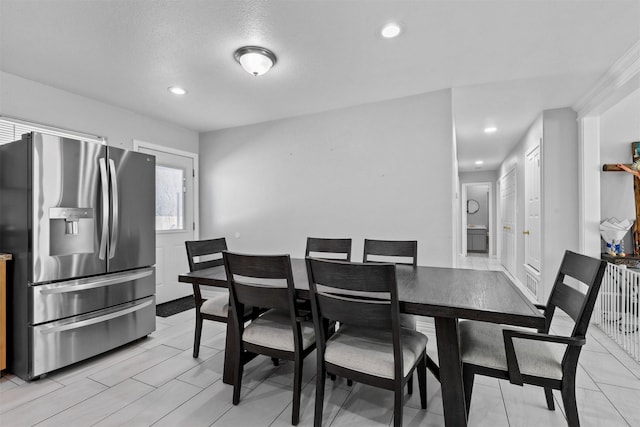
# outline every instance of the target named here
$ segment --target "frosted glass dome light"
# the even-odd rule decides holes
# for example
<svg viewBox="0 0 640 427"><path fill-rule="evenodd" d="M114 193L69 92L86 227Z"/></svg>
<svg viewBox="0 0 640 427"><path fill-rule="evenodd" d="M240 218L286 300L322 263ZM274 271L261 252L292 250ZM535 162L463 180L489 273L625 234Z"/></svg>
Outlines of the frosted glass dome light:
<svg viewBox="0 0 640 427"><path fill-rule="evenodd" d="M393 23L386 24L381 30L381 33L382 37L389 39L390 38L394 38L398 36L401 32L402 30L401 26L397 23L393 22Z"/></svg>
<svg viewBox="0 0 640 427"><path fill-rule="evenodd" d="M246 46L238 49L234 54L236 60L243 68L246 71L250 74L257 76L264 74L271 69L276 62L276 58L272 51L265 48L256 46Z"/></svg>

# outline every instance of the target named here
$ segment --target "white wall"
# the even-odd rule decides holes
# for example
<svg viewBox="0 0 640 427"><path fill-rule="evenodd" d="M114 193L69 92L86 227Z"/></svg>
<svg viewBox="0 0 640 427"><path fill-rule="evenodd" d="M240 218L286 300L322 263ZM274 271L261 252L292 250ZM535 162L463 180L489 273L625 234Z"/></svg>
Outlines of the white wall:
<svg viewBox="0 0 640 427"><path fill-rule="evenodd" d="M480 171L476 172L466 172L460 173L460 184L466 183L489 182L493 182L494 185L498 178L497 171Z"/></svg>
<svg viewBox="0 0 640 427"><path fill-rule="evenodd" d="M361 260L363 238L398 239L418 239L419 264L451 267L454 238L453 210L452 139L451 91L445 90L428 94L201 134L200 144L201 180L201 237L226 236L231 250L259 253L289 253L293 256L303 256L307 236L353 238L353 260Z"/></svg>
<svg viewBox="0 0 640 427"><path fill-rule="evenodd" d="M455 106L452 98L451 107L451 169L450 173L452 178L451 181L452 187L451 191L452 195L451 199L452 209L452 236L454 236L454 243L451 247L451 257L453 261L451 267L457 267L459 255L462 253L461 240L461 228L462 212L460 204L461 195L460 190L461 189L459 176L457 150L457 140L454 109L455 111Z"/></svg>
<svg viewBox="0 0 640 427"><path fill-rule="evenodd" d="M55 88L8 73L0 72L0 114L38 123L100 136L107 137L110 145L117 146L127 149L132 149L134 139L196 153L199 148L199 137L197 132L183 128L174 124L150 118L131 111Z"/></svg>
<svg viewBox="0 0 640 427"><path fill-rule="evenodd" d="M544 299L540 302L545 302L551 290L565 250L578 251L578 134L577 115L575 111L569 108L563 108L543 111L542 177L542 267L542 282L544 286Z"/></svg>
<svg viewBox="0 0 640 427"><path fill-rule="evenodd" d="M631 142L640 141L640 88L600 115L600 157L603 164L630 163L632 158ZM602 172L600 176L601 219L615 217L620 220L627 219L635 221L635 206L634 201L633 178L630 174L621 172ZM625 249L627 253L633 253L631 233L630 231L625 238Z"/></svg>

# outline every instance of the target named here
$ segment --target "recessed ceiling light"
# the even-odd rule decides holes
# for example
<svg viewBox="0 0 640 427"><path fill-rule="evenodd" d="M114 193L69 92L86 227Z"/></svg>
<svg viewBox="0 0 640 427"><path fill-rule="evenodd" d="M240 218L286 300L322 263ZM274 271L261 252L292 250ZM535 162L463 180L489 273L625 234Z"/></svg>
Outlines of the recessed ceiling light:
<svg viewBox="0 0 640 427"><path fill-rule="evenodd" d="M167 89L170 91L170 92L176 95L184 95L188 92L185 89L177 86L172 86Z"/></svg>
<svg viewBox="0 0 640 427"><path fill-rule="evenodd" d="M484 130L485 133L493 133L497 131L497 128L492 126L490 127L486 127Z"/></svg>
<svg viewBox="0 0 640 427"><path fill-rule="evenodd" d="M482 160L479 160L475 161L475 164L478 165L482 165L483 163L483 161Z"/></svg>
<svg viewBox="0 0 640 427"><path fill-rule="evenodd" d="M398 36L401 32L401 26L397 23L388 23L381 29L381 33L382 37L387 38L393 38Z"/></svg>

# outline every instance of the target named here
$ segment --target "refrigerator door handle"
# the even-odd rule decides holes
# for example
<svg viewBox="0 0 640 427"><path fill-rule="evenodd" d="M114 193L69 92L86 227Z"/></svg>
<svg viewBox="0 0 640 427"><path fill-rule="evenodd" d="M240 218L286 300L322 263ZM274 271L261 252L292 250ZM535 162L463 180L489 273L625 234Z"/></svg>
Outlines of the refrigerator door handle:
<svg viewBox="0 0 640 427"><path fill-rule="evenodd" d="M113 159L109 159L109 167L111 182L112 208L113 206L112 215L112 219L111 238L109 252L109 259L112 259L115 255L115 253L118 237L119 210L118 201L119 197L118 192L118 188L116 168Z"/></svg>
<svg viewBox="0 0 640 427"><path fill-rule="evenodd" d="M100 242L99 259L103 260L106 256L106 252L109 228L108 226L109 212L109 199L108 178L105 158L100 158L99 161L100 172L102 192L102 234Z"/></svg>
<svg viewBox="0 0 640 427"><path fill-rule="evenodd" d="M77 329L91 325L104 322L116 318L121 317L134 312L139 311L148 306L154 304L154 300L152 299L145 302L122 310L94 318L58 326L50 327L42 330L42 334L49 334L62 332L64 331Z"/></svg>
<svg viewBox="0 0 640 427"><path fill-rule="evenodd" d="M100 280L88 281L90 280L79 280L60 284L62 285L41 290L40 294L45 295L77 292L92 289L110 286L143 278L149 276L153 273L153 269L148 269L141 271Z"/></svg>

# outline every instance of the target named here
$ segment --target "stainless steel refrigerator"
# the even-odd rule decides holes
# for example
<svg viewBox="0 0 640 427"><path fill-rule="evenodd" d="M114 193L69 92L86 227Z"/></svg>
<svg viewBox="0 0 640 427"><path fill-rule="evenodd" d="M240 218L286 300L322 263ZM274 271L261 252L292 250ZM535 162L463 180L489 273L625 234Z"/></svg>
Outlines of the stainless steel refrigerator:
<svg viewBox="0 0 640 427"><path fill-rule="evenodd" d="M13 260L8 269L7 322L7 354L8 370L27 380L109 350L149 334L155 329L155 156L125 150L89 141L81 141L34 132L23 136L21 140L0 146L0 252L13 253Z"/></svg>

